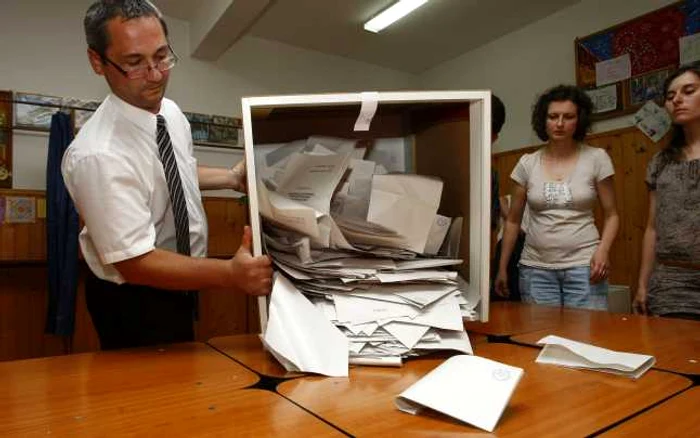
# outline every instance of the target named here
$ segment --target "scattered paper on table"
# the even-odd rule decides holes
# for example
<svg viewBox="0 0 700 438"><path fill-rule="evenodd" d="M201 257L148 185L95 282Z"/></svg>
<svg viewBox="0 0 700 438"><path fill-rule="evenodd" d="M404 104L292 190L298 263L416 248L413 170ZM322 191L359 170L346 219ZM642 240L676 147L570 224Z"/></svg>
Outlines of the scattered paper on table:
<svg viewBox="0 0 700 438"><path fill-rule="evenodd" d="M654 365L655 358L649 355L637 354L614 351L556 336L550 335L539 340L538 344L545 346L536 360L537 363L551 364L574 368L588 369L616 374L636 379L640 377Z"/></svg>
<svg viewBox="0 0 700 438"><path fill-rule="evenodd" d="M424 408L429 408L492 433L524 372L522 369L476 356L458 355L450 358L404 391L396 398L395 403L399 410L416 415Z"/></svg>

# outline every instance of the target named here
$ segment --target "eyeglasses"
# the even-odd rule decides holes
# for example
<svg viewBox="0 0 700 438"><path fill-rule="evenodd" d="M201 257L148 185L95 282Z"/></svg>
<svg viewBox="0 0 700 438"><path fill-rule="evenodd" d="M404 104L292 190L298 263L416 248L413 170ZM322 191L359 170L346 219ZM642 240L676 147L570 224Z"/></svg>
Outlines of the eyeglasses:
<svg viewBox="0 0 700 438"><path fill-rule="evenodd" d="M161 72L167 71L173 68L177 63L179 59L170 46L168 46L169 52L164 58L158 61L153 65L147 62L144 62L134 66L127 66L127 68L122 67L105 56L102 56L102 60L110 64L122 74L129 79L140 79L148 77L152 69L156 69Z"/></svg>

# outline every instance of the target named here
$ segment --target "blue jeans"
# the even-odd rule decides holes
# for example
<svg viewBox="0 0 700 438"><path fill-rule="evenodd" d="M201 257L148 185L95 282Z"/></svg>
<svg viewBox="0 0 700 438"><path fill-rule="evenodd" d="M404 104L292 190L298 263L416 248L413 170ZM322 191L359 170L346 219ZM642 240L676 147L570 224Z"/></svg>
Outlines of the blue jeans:
<svg viewBox="0 0 700 438"><path fill-rule="evenodd" d="M607 280L594 284L590 284L590 266L581 266L564 269L549 269L537 268L520 265L520 289L522 301L537 304L604 310L607 310L607 302L608 284Z"/></svg>

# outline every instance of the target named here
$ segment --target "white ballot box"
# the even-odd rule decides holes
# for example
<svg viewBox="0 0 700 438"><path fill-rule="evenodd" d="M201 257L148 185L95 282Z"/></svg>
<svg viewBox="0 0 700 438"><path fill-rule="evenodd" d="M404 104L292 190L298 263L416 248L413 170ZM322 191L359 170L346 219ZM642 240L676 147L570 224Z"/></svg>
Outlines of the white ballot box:
<svg viewBox="0 0 700 438"><path fill-rule="evenodd" d="M373 244L387 242L403 250L452 259L462 259L456 270L468 285L464 287L465 302L478 303L472 311L470 319L488 321L491 176L491 93L487 91L422 91L418 92L375 92L251 97L242 99L244 135L251 222L255 256L263 253L262 216L308 236L312 243L321 241L339 248L358 242ZM331 197L343 199L342 209L347 215L328 225ZM262 331L267 321L268 298L262 297L258 303ZM367 271L358 262L346 269L354 275ZM360 193L372 198L368 203L356 202ZM280 168L288 173L280 177ZM266 249L271 246L266 237Z"/></svg>

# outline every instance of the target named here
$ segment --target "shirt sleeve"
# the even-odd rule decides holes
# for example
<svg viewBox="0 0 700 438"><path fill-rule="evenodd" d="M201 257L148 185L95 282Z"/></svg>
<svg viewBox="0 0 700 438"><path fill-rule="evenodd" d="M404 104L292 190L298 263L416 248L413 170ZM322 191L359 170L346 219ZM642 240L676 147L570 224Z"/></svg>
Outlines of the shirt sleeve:
<svg viewBox="0 0 700 438"><path fill-rule="evenodd" d="M111 264L132 258L147 253L155 248L156 232L148 202L149 197L147 186L139 179L138 174L120 159L104 154L96 154L65 161L62 170L67 187L91 238L93 244L103 264Z"/></svg>
<svg viewBox="0 0 700 438"><path fill-rule="evenodd" d="M529 172L530 167L527 164L531 158L531 154L526 154L521 157L510 175L511 179L521 186L527 187L528 182L530 177Z"/></svg>
<svg viewBox="0 0 700 438"><path fill-rule="evenodd" d="M606 151L602 149L597 148L598 152L598 157L597 161L598 173L596 178L597 182L599 182L609 177L614 175L614 169L612 161Z"/></svg>

